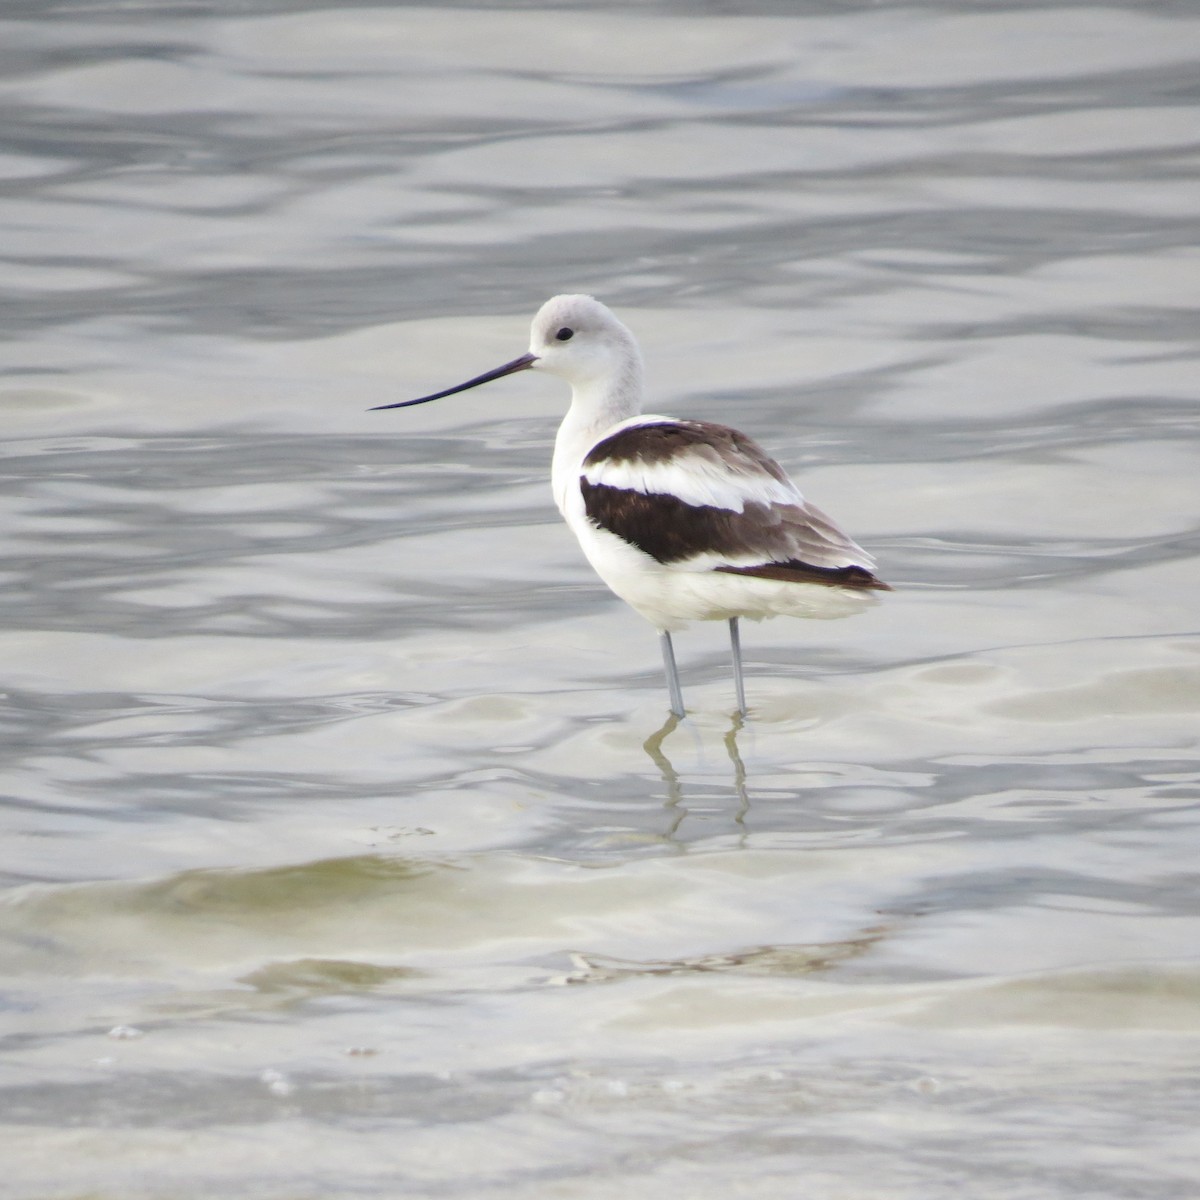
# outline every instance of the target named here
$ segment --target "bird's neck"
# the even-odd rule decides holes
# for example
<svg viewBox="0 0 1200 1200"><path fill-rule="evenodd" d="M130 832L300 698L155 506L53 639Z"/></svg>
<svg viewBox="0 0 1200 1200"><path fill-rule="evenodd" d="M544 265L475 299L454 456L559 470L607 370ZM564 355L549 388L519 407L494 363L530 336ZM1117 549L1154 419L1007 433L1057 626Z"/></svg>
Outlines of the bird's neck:
<svg viewBox="0 0 1200 1200"><path fill-rule="evenodd" d="M557 433L552 471L552 482L556 503L564 515L569 493L577 482L583 458L608 430L623 421L641 413L643 402L643 384L641 362L634 360L619 376L601 381L585 381L573 385L571 405Z"/></svg>

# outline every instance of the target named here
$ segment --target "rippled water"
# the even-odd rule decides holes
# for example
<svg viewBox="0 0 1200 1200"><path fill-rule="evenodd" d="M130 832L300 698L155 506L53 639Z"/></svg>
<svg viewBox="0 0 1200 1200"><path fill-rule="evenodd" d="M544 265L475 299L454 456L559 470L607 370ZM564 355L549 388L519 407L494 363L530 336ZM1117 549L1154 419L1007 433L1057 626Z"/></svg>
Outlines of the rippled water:
<svg viewBox="0 0 1200 1200"><path fill-rule="evenodd" d="M14 3L0 21L4 339L0 344L4 571L0 947L0 1193L32 1197L609 1196L1191 1199L1200 1183L1198 443L1200 18L1191 4L811 4L459 7ZM735 722L723 629L698 627L676 638L691 719L668 724L655 634L596 583L549 501L547 460L563 386L527 375L410 412L364 410L451 384L524 351L531 312L564 289L601 295L640 336L658 410L732 421L761 439L876 556L897 592L853 622L776 622L745 629L751 719Z"/></svg>

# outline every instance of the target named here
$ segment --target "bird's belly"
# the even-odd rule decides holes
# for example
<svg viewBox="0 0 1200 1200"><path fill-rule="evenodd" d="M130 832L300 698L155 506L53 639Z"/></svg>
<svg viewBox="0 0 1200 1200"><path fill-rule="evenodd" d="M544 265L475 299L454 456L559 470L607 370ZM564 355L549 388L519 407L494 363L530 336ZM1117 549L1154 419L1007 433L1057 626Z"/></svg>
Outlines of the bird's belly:
<svg viewBox="0 0 1200 1200"><path fill-rule="evenodd" d="M587 558L605 584L659 630L677 630L696 620L721 620L742 616L755 620L781 615L821 619L848 617L878 602L868 591L815 584L769 580L714 571L711 563L700 560L663 564L617 536L588 523L571 523Z"/></svg>

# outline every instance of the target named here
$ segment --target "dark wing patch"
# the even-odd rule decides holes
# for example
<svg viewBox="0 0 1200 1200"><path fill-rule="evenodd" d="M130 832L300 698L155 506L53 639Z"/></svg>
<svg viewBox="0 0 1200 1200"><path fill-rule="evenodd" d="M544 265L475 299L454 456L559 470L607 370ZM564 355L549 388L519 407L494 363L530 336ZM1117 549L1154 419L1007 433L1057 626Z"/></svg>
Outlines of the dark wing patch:
<svg viewBox="0 0 1200 1200"><path fill-rule="evenodd" d="M893 590L890 586L865 568L855 565L837 568L816 567L795 560L785 563L773 563L751 567L718 566L713 569L719 572L787 582L806 582L864 590Z"/></svg>
<svg viewBox="0 0 1200 1200"><path fill-rule="evenodd" d="M594 445L582 462L585 468L609 461L616 463L631 462L647 465L663 465L680 456L699 456L717 461L733 473L745 475L761 471L781 483L790 482L781 466L754 441L738 431L720 424L695 421L666 421L661 423L639 424L618 431Z"/></svg>
<svg viewBox="0 0 1200 1200"><path fill-rule="evenodd" d="M664 565L686 561L708 553L737 560L759 559L751 565L718 565L716 571L791 582L804 582L861 589L891 590L863 565L816 565L795 557L798 548L810 545L817 560L835 548L826 538L821 525L832 525L824 515L801 507L747 504L741 513L722 508L690 505L674 495L592 484L583 475L580 484L588 520L619 537Z"/></svg>
<svg viewBox="0 0 1200 1200"><path fill-rule="evenodd" d="M596 525L613 533L663 564L684 561L706 552L737 554L738 544L733 519L743 516L730 510L693 506L668 493L646 493L635 490L591 483L582 476L580 481L587 517Z"/></svg>

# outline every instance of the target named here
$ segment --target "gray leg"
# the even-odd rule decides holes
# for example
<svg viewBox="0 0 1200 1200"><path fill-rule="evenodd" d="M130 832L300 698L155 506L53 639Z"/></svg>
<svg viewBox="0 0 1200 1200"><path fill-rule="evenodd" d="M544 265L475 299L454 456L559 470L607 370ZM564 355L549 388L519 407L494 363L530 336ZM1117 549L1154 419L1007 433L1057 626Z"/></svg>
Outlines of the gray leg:
<svg viewBox="0 0 1200 1200"><path fill-rule="evenodd" d="M745 717L747 713L741 656L740 637L738 620L736 616L729 619L729 625L734 678L739 715Z"/></svg>
<svg viewBox="0 0 1200 1200"><path fill-rule="evenodd" d="M670 711L677 717L685 717L685 711L671 637L669 631L660 631L660 637L670 702Z"/></svg>

